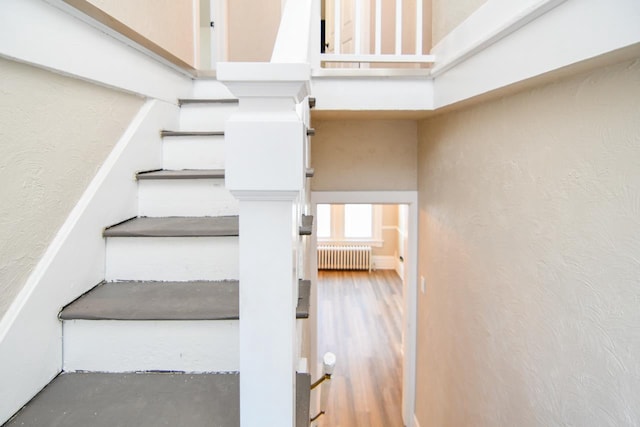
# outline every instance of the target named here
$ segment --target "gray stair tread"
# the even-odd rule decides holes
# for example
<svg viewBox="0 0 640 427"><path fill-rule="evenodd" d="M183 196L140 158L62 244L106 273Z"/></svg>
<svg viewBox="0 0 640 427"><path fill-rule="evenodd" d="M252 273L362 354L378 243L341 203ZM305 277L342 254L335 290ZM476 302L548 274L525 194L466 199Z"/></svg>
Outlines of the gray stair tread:
<svg viewBox="0 0 640 427"><path fill-rule="evenodd" d="M238 236L239 232L238 216L222 216L220 217L137 217L105 229L103 235L106 237L183 237Z"/></svg>
<svg viewBox="0 0 640 427"><path fill-rule="evenodd" d="M64 308L59 317L63 320L81 319L86 320L233 320L239 318L239 293L238 280L224 281L160 282L118 282L102 283ZM309 310L310 281L299 281L299 298L296 314L296 318L308 318Z"/></svg>
<svg viewBox="0 0 640 427"><path fill-rule="evenodd" d="M195 427L239 427L239 373L209 374L155 373L110 374L106 373L67 373L58 376L7 423L5 427L23 426L28 427L130 427L184 426ZM297 374L297 394L298 418L297 427L309 426L309 374Z"/></svg>
<svg viewBox="0 0 640 427"><path fill-rule="evenodd" d="M224 131L183 131L161 130L161 137L172 137L193 136L224 136Z"/></svg>
<svg viewBox="0 0 640 427"><path fill-rule="evenodd" d="M178 103L180 106L188 104L238 104L239 100L236 98L190 98L186 99L178 99Z"/></svg>
<svg viewBox="0 0 640 427"><path fill-rule="evenodd" d="M135 175L138 180L155 180L178 179L223 179L225 176L225 170L223 169L197 170L191 169L187 169L183 170L161 170L140 172Z"/></svg>
<svg viewBox="0 0 640 427"><path fill-rule="evenodd" d="M310 294L311 282L308 280L299 280L299 295L297 307L296 312L296 316L298 319L305 318L309 318L310 298Z"/></svg>
<svg viewBox="0 0 640 427"><path fill-rule="evenodd" d="M302 215L302 223L300 227L299 228L299 235L310 235L312 234L313 224L313 216L311 215Z"/></svg>
<svg viewBox="0 0 640 427"><path fill-rule="evenodd" d="M310 394L311 378L309 374L305 374L297 373L296 380L296 416L295 427L308 427L310 424Z"/></svg>
<svg viewBox="0 0 640 427"><path fill-rule="evenodd" d="M102 319L121 320L221 320L238 318L238 281L194 281L192 282L120 282L102 283L63 309L59 317L64 320L79 319L96 320Z"/></svg>

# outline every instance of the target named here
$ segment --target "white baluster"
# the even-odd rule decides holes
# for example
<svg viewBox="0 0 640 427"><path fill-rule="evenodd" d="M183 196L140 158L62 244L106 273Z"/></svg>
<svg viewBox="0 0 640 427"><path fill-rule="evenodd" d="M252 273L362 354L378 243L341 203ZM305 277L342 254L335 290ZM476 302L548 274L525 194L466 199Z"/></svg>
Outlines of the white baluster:
<svg viewBox="0 0 640 427"><path fill-rule="evenodd" d="M354 42L355 44L354 49L354 53L357 55L361 53L361 35L362 7L362 3L361 5L362 0L355 0L355 25L354 29L355 33Z"/></svg>
<svg viewBox="0 0 640 427"><path fill-rule="evenodd" d="M395 55L402 55L402 35L403 31L402 24L402 20L403 0L396 0L396 19L395 50Z"/></svg>
<svg viewBox="0 0 640 427"><path fill-rule="evenodd" d="M382 32L382 0L376 0L375 31L375 54L380 56L381 52Z"/></svg>
<svg viewBox="0 0 640 427"><path fill-rule="evenodd" d="M334 54L341 54L341 29L342 25L341 14L341 0L334 0Z"/></svg>
<svg viewBox="0 0 640 427"><path fill-rule="evenodd" d="M422 51L423 45L422 47L423 35L423 0L416 0L416 44L415 42L416 48L416 52L415 50L416 55L422 55Z"/></svg>

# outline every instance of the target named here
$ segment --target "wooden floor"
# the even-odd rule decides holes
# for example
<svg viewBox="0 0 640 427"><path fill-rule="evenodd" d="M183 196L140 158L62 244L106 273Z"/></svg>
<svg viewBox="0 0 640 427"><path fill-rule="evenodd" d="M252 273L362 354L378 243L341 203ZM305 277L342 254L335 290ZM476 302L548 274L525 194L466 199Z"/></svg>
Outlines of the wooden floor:
<svg viewBox="0 0 640 427"><path fill-rule="evenodd" d="M373 272L339 271L320 271L318 283L319 319L320 328L319 347L320 357L327 351L333 351L337 357L336 369L332 380L331 391L325 414L319 420L319 427L402 427L401 407L402 365L401 342L402 306L402 285L400 279L392 269Z"/></svg>

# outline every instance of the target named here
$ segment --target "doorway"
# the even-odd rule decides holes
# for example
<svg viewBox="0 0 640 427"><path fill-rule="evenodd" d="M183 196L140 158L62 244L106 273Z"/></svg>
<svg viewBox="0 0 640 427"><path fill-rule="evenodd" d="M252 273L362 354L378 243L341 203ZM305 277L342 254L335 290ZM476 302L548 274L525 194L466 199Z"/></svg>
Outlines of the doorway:
<svg viewBox="0 0 640 427"><path fill-rule="evenodd" d="M334 292L333 298L338 298L338 302L333 304L344 316L349 314L346 298L341 302L339 293L359 288L370 294L378 293L382 298L398 305L396 314L399 332L402 338L397 345L401 368L394 374L401 377L400 392L402 405L397 425L413 426L414 416L415 386L416 320L417 231L417 191L366 191L364 192L311 192L312 208L315 215L319 205L332 204L355 205L359 204L404 205L406 231L403 248L389 258L403 259L402 266L398 272L404 277L403 281L395 271L385 270L377 270L371 274L367 272L318 272L317 255L318 239L317 220L312 238L311 268L312 272L312 311L311 364L314 375L321 375L321 368L319 362L323 350L318 345L323 345L329 352L331 343L326 341L329 334L327 328L332 332L340 331L341 325L324 323L322 308L318 306L321 296L326 300L327 292ZM355 376L361 378L359 386L373 394L381 391L372 375L368 378L359 365L359 371ZM332 386L331 394L344 400L339 387L356 387L345 382L341 386L337 380ZM354 362L350 356L342 355L344 366L350 369ZM319 411L319 395L312 402L312 414ZM359 310L361 319L350 319L363 324L367 311ZM336 348L343 346L338 352L344 352L344 342L339 344L337 336L334 337ZM388 259L374 257L374 263L386 263ZM385 328L393 330L393 317L382 322L391 322ZM343 281L349 285L341 289L335 281ZM340 372L341 360L339 354L335 372ZM346 407L346 413L356 413L357 409ZM384 422L386 414L378 413L378 417ZM390 388L386 391L388 400L393 392ZM352 405L353 402L341 401L341 405ZM366 332L357 339L366 339ZM318 420L317 426L327 426ZM366 349L361 343L359 350ZM343 326L349 324L343 319ZM358 335L351 331L351 336ZM380 349L381 354L387 349Z"/></svg>

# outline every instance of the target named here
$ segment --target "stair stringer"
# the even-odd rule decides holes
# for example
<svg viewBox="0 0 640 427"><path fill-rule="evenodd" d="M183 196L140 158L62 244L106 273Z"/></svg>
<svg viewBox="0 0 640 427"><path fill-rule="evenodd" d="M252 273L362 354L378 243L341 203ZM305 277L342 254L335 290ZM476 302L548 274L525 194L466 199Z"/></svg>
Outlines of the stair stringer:
<svg viewBox="0 0 640 427"><path fill-rule="evenodd" d="M34 396L62 370L62 325L57 316L61 308L104 279L105 272L105 243L100 231L106 226L137 214L137 184L135 177L136 171L158 169L162 163L162 143L158 129L177 127L180 108L164 101L150 100L144 104L86 189L5 315L0 321L0 377L5 387L0 387L0 424L2 424Z"/></svg>

